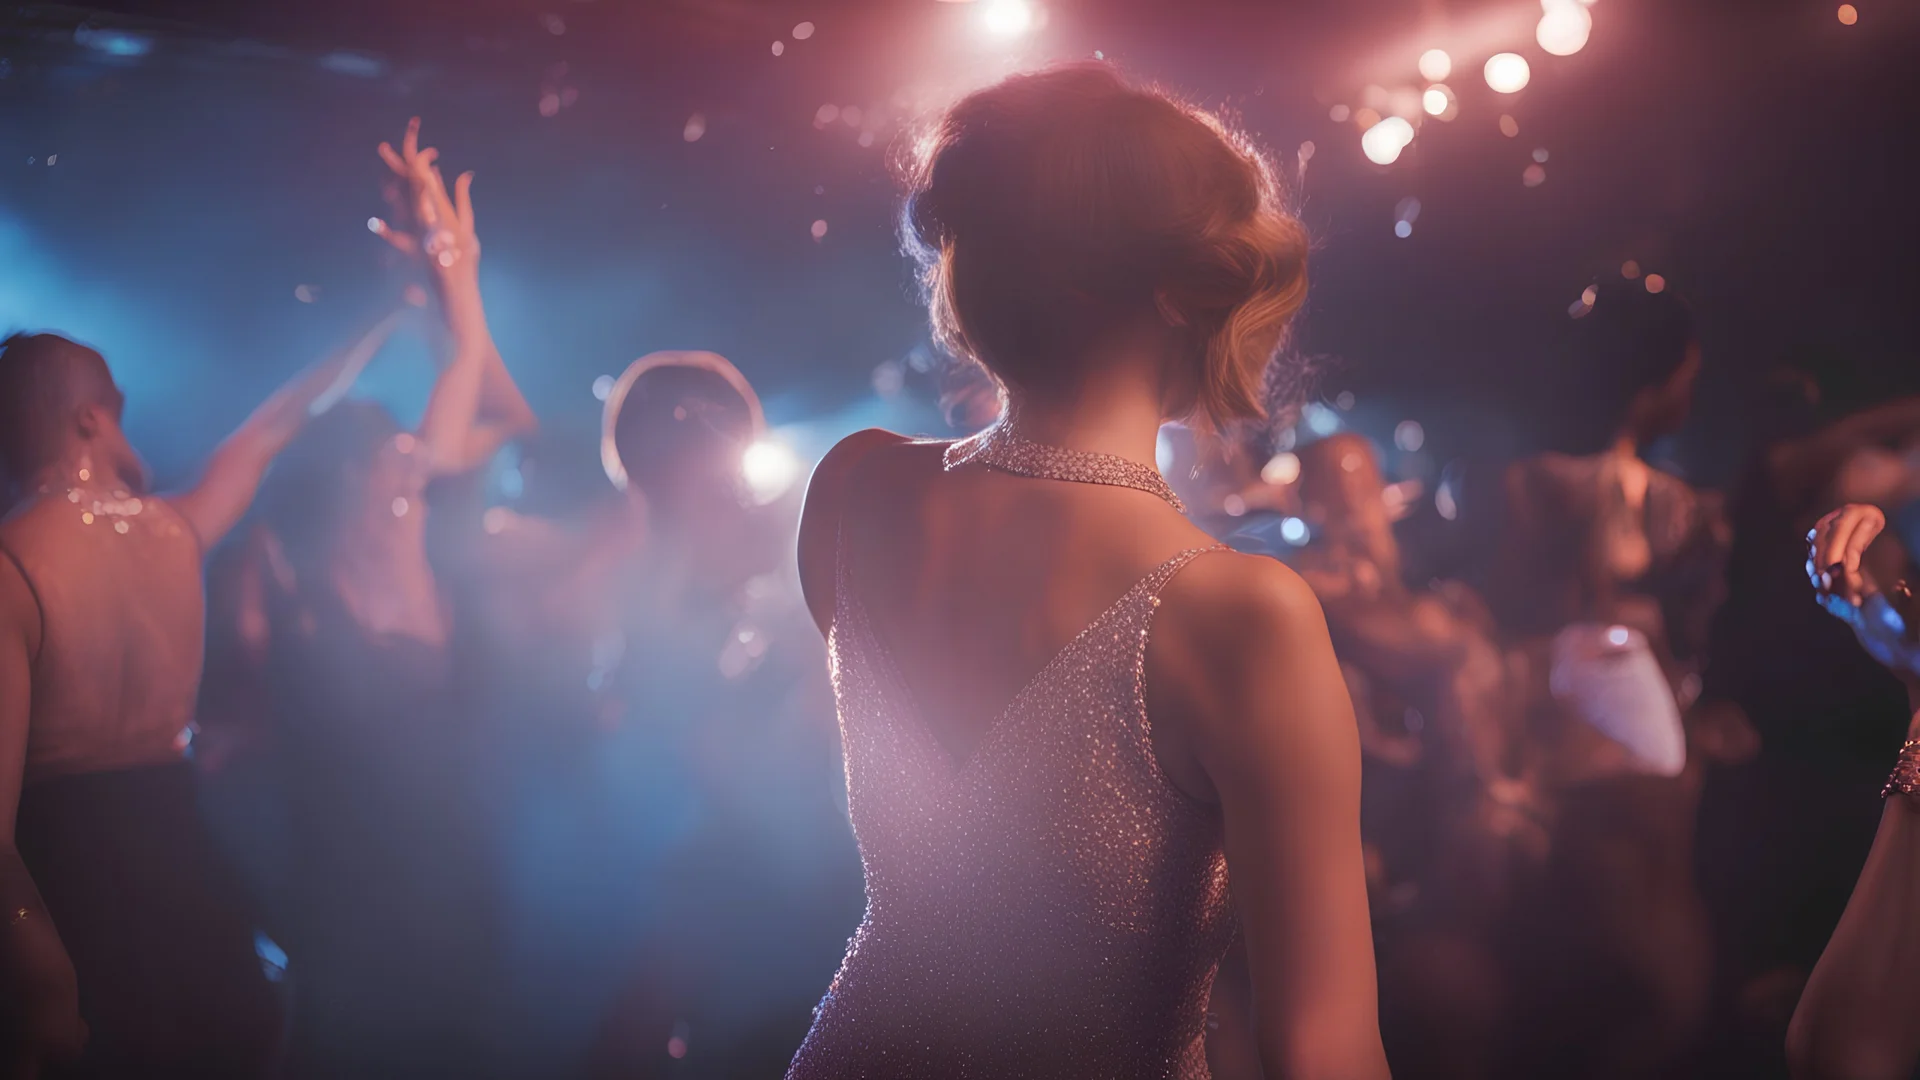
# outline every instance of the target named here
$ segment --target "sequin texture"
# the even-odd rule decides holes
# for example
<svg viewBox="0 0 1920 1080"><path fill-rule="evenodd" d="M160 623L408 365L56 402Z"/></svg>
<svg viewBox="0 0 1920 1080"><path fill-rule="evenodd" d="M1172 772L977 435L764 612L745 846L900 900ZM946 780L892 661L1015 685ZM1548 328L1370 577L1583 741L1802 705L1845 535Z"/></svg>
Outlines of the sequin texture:
<svg viewBox="0 0 1920 1080"><path fill-rule="evenodd" d="M1034 442L1015 433L1005 420L969 438L952 443L943 454L944 467L949 471L971 462L1017 475L1129 488L1150 493L1169 503L1177 512L1185 514L1184 505L1158 470L1118 455L1076 450Z"/></svg>
<svg viewBox="0 0 1920 1080"><path fill-rule="evenodd" d="M972 755L956 761L925 726L842 567L830 651L846 758L849 807L866 871L867 912L788 1075L789 1080L953 1078L1207 1078L1203 1026L1212 978L1233 927L1218 811L1176 790L1155 759L1144 703L1143 673L1150 622L1165 583L1204 548L1173 557L1133 587L1050 662L998 717Z"/></svg>

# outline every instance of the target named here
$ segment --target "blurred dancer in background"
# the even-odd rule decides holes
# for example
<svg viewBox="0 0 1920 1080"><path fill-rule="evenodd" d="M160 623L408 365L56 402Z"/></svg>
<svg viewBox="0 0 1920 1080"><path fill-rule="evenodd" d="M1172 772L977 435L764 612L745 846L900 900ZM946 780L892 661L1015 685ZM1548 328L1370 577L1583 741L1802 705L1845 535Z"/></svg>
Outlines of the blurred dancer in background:
<svg viewBox="0 0 1920 1080"><path fill-rule="evenodd" d="M44 1065L77 1061L78 1076L203 1078L266 1075L278 1041L277 1010L254 953L254 920L198 817L187 753L202 662L202 557L244 514L270 461L357 376L395 324L388 317L352 347L314 366L264 404L216 450L197 486L169 497L149 494L145 467L120 428L123 399L101 354L54 334L17 335L0 346L0 464L24 496L0 530L0 734L0 1029L7 1075L31 1077Z"/></svg>
<svg viewBox="0 0 1920 1080"><path fill-rule="evenodd" d="M419 234L386 229L396 247L423 255L454 345L417 429L408 432L378 404L346 402L309 430L288 453L263 492L261 521L249 539L247 605L236 610L261 708L272 728L275 772L288 830L277 936L286 945L295 989L294 1072L303 1076L401 1075L429 1068L488 1075L490 1043L505 1039L489 996L499 992L496 912L483 809L473 785L480 746L449 603L426 552L429 484L473 471L533 421L492 345L478 288L476 240L468 174L449 193L434 165L435 151L418 148L416 121L398 153L383 145L383 156L408 185Z"/></svg>
<svg viewBox="0 0 1920 1080"><path fill-rule="evenodd" d="M1649 465L1642 455L1685 423L1702 360L1689 311L1673 293L1650 293L1633 281L1599 286L1589 312L1574 323L1571 347L1584 404L1568 415L1594 421L1575 455L1550 454L1515 465L1508 473L1505 525L1488 589L1503 632L1522 658L1558 815L1541 893L1530 901L1515 955L1523 966L1522 1075L1578 1068L1593 1077L1655 1076L1682 1067L1706 1018L1712 964L1710 930L1694 878L1693 841L1702 761L1690 755L1683 715L1696 697L1706 626L1719 599L1728 532L1716 499ZM1733 715L1716 721L1739 730L1745 722ZM1718 746L1742 741L1716 732Z"/></svg>
<svg viewBox="0 0 1920 1080"><path fill-rule="evenodd" d="M1327 610L1329 628L1355 698L1365 756L1362 829L1370 844L1382 979L1383 1027L1396 1068L1421 1076L1490 1076L1503 1044L1508 988L1497 950L1519 884L1529 879L1546 853L1546 833L1529 782L1523 695L1512 685L1490 616L1477 595L1457 581L1415 591L1404 580L1400 547L1392 529L1393 506L1372 445L1359 435L1340 433L1302 448L1298 495L1312 538L1292 562Z"/></svg>

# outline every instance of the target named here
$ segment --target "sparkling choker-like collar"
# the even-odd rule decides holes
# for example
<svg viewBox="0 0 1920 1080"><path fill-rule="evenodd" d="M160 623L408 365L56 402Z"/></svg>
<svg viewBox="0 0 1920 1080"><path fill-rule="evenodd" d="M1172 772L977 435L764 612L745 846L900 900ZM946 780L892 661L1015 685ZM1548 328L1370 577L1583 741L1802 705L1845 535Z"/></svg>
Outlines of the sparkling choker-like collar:
<svg viewBox="0 0 1920 1080"><path fill-rule="evenodd" d="M1036 478L1130 488L1153 494L1184 515L1185 506L1162 475L1154 468L1118 455L1070 449L1036 442L1017 435L1004 420L971 437L953 443L944 451L944 467L949 471L966 464L978 464L1012 474Z"/></svg>

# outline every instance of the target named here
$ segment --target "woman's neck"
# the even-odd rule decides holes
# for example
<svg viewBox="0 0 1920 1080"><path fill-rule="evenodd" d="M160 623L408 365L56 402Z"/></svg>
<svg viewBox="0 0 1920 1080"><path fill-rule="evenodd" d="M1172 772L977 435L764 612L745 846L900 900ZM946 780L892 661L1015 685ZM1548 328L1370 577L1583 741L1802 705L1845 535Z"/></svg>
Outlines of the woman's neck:
<svg viewBox="0 0 1920 1080"><path fill-rule="evenodd" d="M122 491L139 492L139 486L122 476L115 470L98 465L87 453L66 455L38 472L27 487L27 491L63 492L75 488L106 492Z"/></svg>
<svg viewBox="0 0 1920 1080"><path fill-rule="evenodd" d="M1071 395L1041 397L1017 393L1011 396L1005 421L1010 429L1029 441L1080 451L1109 454L1148 464L1155 462L1158 433L1164 418L1158 393L1133 381L1104 383L1094 381L1075 387Z"/></svg>

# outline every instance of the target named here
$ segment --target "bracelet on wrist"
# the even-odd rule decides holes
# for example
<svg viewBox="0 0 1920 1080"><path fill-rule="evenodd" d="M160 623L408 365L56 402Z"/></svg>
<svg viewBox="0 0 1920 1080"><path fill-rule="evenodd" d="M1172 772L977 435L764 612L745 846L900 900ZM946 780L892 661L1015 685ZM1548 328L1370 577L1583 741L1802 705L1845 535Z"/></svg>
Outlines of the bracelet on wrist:
<svg viewBox="0 0 1920 1080"><path fill-rule="evenodd" d="M1920 739L1906 741L1901 749L1894 768L1882 790L1882 797L1886 798L1896 793L1908 796L1920 795Z"/></svg>

